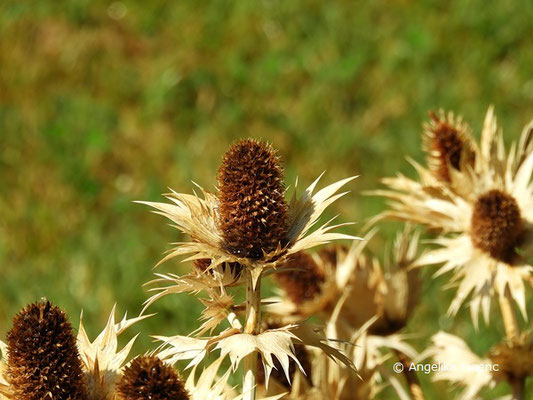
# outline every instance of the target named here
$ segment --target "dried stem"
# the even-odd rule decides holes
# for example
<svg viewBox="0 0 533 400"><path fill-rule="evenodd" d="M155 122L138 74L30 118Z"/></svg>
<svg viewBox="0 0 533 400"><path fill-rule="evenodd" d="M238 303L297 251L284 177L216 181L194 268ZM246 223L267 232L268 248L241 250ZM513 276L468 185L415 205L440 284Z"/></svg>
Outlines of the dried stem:
<svg viewBox="0 0 533 400"><path fill-rule="evenodd" d="M403 367L402 371L407 383L413 399L416 400L423 400L425 399L420 383L416 374L409 368L412 362L407 355L399 351L396 351L398 361L402 363Z"/></svg>
<svg viewBox="0 0 533 400"><path fill-rule="evenodd" d="M519 329L514 310L510 298L510 294L509 289L510 288L506 287L505 292L498 294L499 302L506 335L509 340L516 338L519 334Z"/></svg>
<svg viewBox="0 0 533 400"><path fill-rule="evenodd" d="M505 292L498 295L501 312L507 339L512 341L518 337L520 331L510 297L510 292L508 287L506 287ZM512 393L511 400L524 400L525 378L516 378L509 382L512 389Z"/></svg>
<svg viewBox="0 0 533 400"><path fill-rule="evenodd" d="M513 400L524 400L525 398L525 379L523 378L518 378L514 380L510 382L510 383L512 390L512 395L510 399Z"/></svg>
<svg viewBox="0 0 533 400"><path fill-rule="evenodd" d="M258 334L260 327L260 310L261 296L260 292L261 284L261 278L259 277L254 288L253 278L251 272L247 270L246 273L247 284L246 293L246 310L245 333L252 334ZM243 363L244 370L243 377L243 400L255 400L256 396L256 388L257 366L258 353L254 352L244 358Z"/></svg>

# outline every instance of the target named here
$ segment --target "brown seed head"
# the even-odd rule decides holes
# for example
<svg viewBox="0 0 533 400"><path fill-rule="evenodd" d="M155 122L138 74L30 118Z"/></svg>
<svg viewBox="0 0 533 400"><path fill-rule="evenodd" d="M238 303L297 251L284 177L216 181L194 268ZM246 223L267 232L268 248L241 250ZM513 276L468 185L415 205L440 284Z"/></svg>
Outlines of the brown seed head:
<svg viewBox="0 0 533 400"><path fill-rule="evenodd" d="M322 292L321 286L325 279L324 271L317 265L312 256L302 251L291 255L287 259L279 268L280 272L274 275L277 282L294 304L298 305L313 299Z"/></svg>
<svg viewBox="0 0 533 400"><path fill-rule="evenodd" d="M81 364L72 328L65 313L59 308L45 300L29 305L14 317L12 329L8 333L7 337L8 347L8 361L7 372L15 400L39 400L43 399L66 400L87 400L87 393L83 378Z"/></svg>
<svg viewBox="0 0 533 400"><path fill-rule="evenodd" d="M495 345L490 351L488 356L494 365L498 365L498 370L493 373L496 379L500 380L504 380L511 383L517 380L521 380L533 375L533 342L527 334L521 334L520 336L508 341Z"/></svg>
<svg viewBox="0 0 533 400"><path fill-rule="evenodd" d="M471 220L471 239L474 246L479 249L487 253L492 257L501 261L508 262L513 255L524 228L519 207L515 199L510 195L499 190L491 190L478 198L475 204Z"/></svg>
<svg viewBox="0 0 533 400"><path fill-rule="evenodd" d="M453 119L446 119L442 113L439 117L433 111L430 114L432 121L425 126L426 132L424 136L424 148L428 155L428 164L436 177L438 179L445 182L451 182L451 178L449 168L450 166L459 172L463 155L468 157L467 162L473 163L475 155L471 149L467 140L466 129L464 125L454 123Z"/></svg>
<svg viewBox="0 0 533 400"><path fill-rule="evenodd" d="M222 263L222 270L225 272L228 267L231 272L238 278L241 274L243 269L242 265L236 262L229 263ZM193 264L196 269L202 272L204 272L208 269L211 264L211 259L198 259L193 261Z"/></svg>
<svg viewBox="0 0 533 400"><path fill-rule="evenodd" d="M190 398L176 371L171 366L164 363L159 358L152 356L141 356L134 359L131 364L124 369L124 374L117 387L117 393L121 400L187 400Z"/></svg>
<svg viewBox="0 0 533 400"><path fill-rule="evenodd" d="M218 172L219 226L223 234L226 250L232 254L251 259L261 259L264 253L273 252L279 245L283 246L287 244L286 239L288 227L288 207L284 197L285 192L282 169L274 149L268 144L254 140L248 139L237 142L226 152Z"/></svg>

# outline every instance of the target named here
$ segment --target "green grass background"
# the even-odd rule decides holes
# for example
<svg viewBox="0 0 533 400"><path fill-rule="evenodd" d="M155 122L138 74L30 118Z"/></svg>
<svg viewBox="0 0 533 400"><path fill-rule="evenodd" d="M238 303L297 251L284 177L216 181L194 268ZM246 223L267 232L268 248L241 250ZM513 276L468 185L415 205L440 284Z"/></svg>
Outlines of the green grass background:
<svg viewBox="0 0 533 400"><path fill-rule="evenodd" d="M72 0L20 1L6 0L0 3L0 333L3 338L13 316L21 307L44 296L66 309L76 326L81 308L91 336L100 331L114 302L121 313L137 314L148 293L140 286L152 278L152 268L172 241L180 239L176 231L133 200L159 200L168 187L190 193L192 180L212 189L220 157L232 142L246 136L272 141L284 160L288 184L297 176L305 186L325 169L324 184L358 173L362 176L349 186L351 193L328 210L328 216L340 214L340 221L363 221L383 209L383 200L363 196L358 192L379 187L378 178L401 172L414 175L404 158L408 155L421 162L420 133L427 111L442 108L458 111L478 133L487 107L493 103L508 142L517 138L522 127L533 117L533 2L525 1L452 0L447 2L398 0L362 2L344 1L134 1ZM431 282L428 270L422 302L407 331L420 335L413 344L422 350L431 334L442 328L464 336L480 355L504 334L495 312L492 325L475 334L465 311L455 321L444 316L453 292L441 290L446 278ZM151 308L158 315L133 327L128 337L142 331L134 352L141 353L153 346L149 335L186 334L196 326L201 304L191 296L169 296ZM378 254L398 224L383 224L383 236L371 245ZM435 390L428 389L428 398L451 398L443 384ZM169 261L160 270L178 272L188 268ZM356 235L361 224L344 229ZM506 393L505 386L491 393Z"/></svg>

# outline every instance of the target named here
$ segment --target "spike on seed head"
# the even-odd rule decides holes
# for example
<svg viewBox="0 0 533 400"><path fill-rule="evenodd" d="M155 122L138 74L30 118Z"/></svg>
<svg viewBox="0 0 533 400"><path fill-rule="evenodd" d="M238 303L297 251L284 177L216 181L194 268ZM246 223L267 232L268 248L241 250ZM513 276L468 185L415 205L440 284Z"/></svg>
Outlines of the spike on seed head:
<svg viewBox="0 0 533 400"><path fill-rule="evenodd" d="M13 393L13 400L38 400L49 398L56 400L87 400L87 392L83 378L81 364L72 328L65 313L58 307L52 305L49 301L44 300L28 306L13 318L13 327L7 334L8 350L8 360L7 373Z"/></svg>
<svg viewBox="0 0 533 400"><path fill-rule="evenodd" d="M442 112L440 116L434 112L430 112L429 115L431 119L430 123L425 126L426 133L424 136L424 148L428 155L428 164L436 177L440 180L446 182L451 182L450 166L460 172L463 155L469 158L466 161L472 164L474 160L474 154L471 150L467 138L465 125L455 121L452 116L446 118Z"/></svg>
<svg viewBox="0 0 533 400"><path fill-rule="evenodd" d="M285 246L288 227L288 207L284 197L285 191L283 180L283 172L275 151L269 144L251 139L242 140L231 146L224 156L218 173L219 227L223 234L226 250L235 255L251 259L261 259L263 255L273 252L280 246Z"/></svg>
<svg viewBox="0 0 533 400"><path fill-rule="evenodd" d="M471 239L474 246L479 249L487 253L492 257L502 261L507 262L514 253L515 248L523 232L523 223L519 207L515 199L510 195L499 190L491 190L478 198L475 204L471 220Z"/></svg>
<svg viewBox="0 0 533 400"><path fill-rule="evenodd" d="M300 304L313 299L322 292L321 286L325 279L324 271L318 266L311 255L301 251L290 256L279 268L280 272L274 275L277 282L284 290L293 303ZM291 269L286 271L283 269Z"/></svg>
<svg viewBox="0 0 533 400"><path fill-rule="evenodd" d="M141 356L134 359L130 366L126 367L122 378L117 386L117 392L121 400L187 400L190 398L185 388L176 371L157 357L151 356Z"/></svg>

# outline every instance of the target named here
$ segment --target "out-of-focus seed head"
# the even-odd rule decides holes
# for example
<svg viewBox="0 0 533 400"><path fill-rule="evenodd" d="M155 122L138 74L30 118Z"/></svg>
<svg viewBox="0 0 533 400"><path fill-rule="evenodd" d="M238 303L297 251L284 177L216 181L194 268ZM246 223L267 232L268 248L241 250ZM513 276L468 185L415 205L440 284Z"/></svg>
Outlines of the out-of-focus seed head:
<svg viewBox="0 0 533 400"><path fill-rule="evenodd" d="M475 158L475 154L470 147L470 143L467 143L466 126L460 123L455 123L453 118L446 119L442 113L439 117L435 112L430 113L431 122L425 126L426 133L424 136L424 148L428 155L428 164L436 178L445 182L451 182L450 166L460 172L462 161L472 164ZM463 161L462 157L468 157Z"/></svg>
<svg viewBox="0 0 533 400"><path fill-rule="evenodd" d="M531 339L531 333L528 334L524 333L512 340L497 344L489 352L488 357L494 365L498 365L498 370L493 372L496 379L500 380L504 380L510 383L520 380L525 379L529 376L533 376L533 342Z"/></svg>
<svg viewBox="0 0 533 400"><path fill-rule="evenodd" d="M125 368L124 373L122 378L117 386L117 393L121 400L186 400L190 399L189 395L184 386L177 373L171 366L164 363L159 358L152 356L140 356L133 360L131 364Z"/></svg>
<svg viewBox="0 0 533 400"><path fill-rule="evenodd" d="M238 141L226 152L218 172L219 227L222 232L226 250L234 255L255 260L261 259L263 255L273 252L280 246L285 246L288 227L288 206L285 200L285 190L283 180L283 173L277 154L269 144L250 139Z"/></svg>
<svg viewBox="0 0 533 400"><path fill-rule="evenodd" d="M287 259L279 268L279 272L274 275L276 280L279 285L286 293L292 302L298 305L310 300L321 294L322 290L321 287L325 280L324 272L317 264L311 255L302 251L291 255Z"/></svg>
<svg viewBox="0 0 533 400"><path fill-rule="evenodd" d="M236 262L229 263L222 263L222 271L226 272L228 267L230 272L238 278L241 274L243 269L242 265ZM207 259L198 259L193 261L194 267L201 272L207 271L211 264L211 260L206 258Z"/></svg>
<svg viewBox="0 0 533 400"><path fill-rule="evenodd" d="M40 400L44 399L65 400L87 400L87 393L82 373L82 368L72 328L65 313L58 307L54 306L48 301L44 300L27 306L14 317L12 329L7 334L8 350L8 359L7 374L15 400Z"/></svg>
<svg viewBox="0 0 533 400"><path fill-rule="evenodd" d="M334 244L336 245L329 245L320 249L318 252L319 257L326 263L330 264L335 270L338 260L338 254L341 253L347 254L348 250L348 246L342 245Z"/></svg>
<svg viewBox="0 0 533 400"><path fill-rule="evenodd" d="M508 262L514 254L515 248L518 244L524 228L519 207L515 199L510 195L499 190L492 190L478 197L475 204L471 220L471 239L474 246L488 254L492 257L501 261Z"/></svg>

